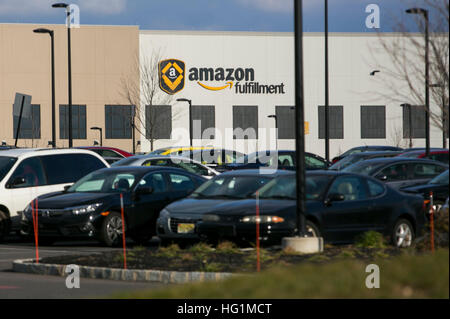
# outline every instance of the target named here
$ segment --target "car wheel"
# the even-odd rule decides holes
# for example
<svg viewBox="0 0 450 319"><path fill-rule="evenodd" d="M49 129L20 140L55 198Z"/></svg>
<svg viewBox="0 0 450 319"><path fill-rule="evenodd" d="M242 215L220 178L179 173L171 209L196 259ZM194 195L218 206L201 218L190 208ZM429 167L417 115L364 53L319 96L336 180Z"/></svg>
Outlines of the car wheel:
<svg viewBox="0 0 450 319"><path fill-rule="evenodd" d="M102 224L99 234L99 240L103 243L108 246L117 246L122 238L122 223L121 214L114 212L112 212L105 218Z"/></svg>
<svg viewBox="0 0 450 319"><path fill-rule="evenodd" d="M9 233L10 229L10 223L6 213L0 210L0 242L2 242Z"/></svg>
<svg viewBox="0 0 450 319"><path fill-rule="evenodd" d="M408 220L404 219L400 219L395 225L393 230L392 237L392 241L393 245L399 248L404 248L409 247L412 245L414 238L414 233L413 228L411 224Z"/></svg>
<svg viewBox="0 0 450 319"><path fill-rule="evenodd" d="M321 235L318 227L312 222L307 220L306 223L306 229L307 237L321 237Z"/></svg>

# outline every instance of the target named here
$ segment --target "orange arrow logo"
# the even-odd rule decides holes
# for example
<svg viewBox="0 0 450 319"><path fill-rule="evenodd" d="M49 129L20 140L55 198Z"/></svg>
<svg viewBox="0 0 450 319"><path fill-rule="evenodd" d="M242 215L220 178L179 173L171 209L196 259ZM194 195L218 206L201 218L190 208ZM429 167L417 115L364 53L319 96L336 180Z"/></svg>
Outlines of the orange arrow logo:
<svg viewBox="0 0 450 319"><path fill-rule="evenodd" d="M233 86L233 82L227 82L226 81L227 85L219 87L214 87L208 86L204 84L200 83L202 82L197 82L199 85L206 89L214 91L217 91L225 89L229 87L231 89Z"/></svg>

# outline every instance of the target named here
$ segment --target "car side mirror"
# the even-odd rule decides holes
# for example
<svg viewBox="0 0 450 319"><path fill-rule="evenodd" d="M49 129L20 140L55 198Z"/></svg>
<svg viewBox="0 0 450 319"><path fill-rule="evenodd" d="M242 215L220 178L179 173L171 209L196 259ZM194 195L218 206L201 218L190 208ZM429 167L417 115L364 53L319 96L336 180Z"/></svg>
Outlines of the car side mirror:
<svg viewBox="0 0 450 319"><path fill-rule="evenodd" d="M24 177L19 177L15 178L12 182L10 182L8 186L11 187L15 187L26 184L26 181Z"/></svg>
<svg viewBox="0 0 450 319"><path fill-rule="evenodd" d="M345 196L343 194L333 193L331 194L329 194L329 195L325 201L325 205L329 206L333 202L341 201L345 200Z"/></svg>
<svg viewBox="0 0 450 319"><path fill-rule="evenodd" d="M378 175L377 178L378 180L383 181L387 181L387 179L388 179L386 175Z"/></svg>

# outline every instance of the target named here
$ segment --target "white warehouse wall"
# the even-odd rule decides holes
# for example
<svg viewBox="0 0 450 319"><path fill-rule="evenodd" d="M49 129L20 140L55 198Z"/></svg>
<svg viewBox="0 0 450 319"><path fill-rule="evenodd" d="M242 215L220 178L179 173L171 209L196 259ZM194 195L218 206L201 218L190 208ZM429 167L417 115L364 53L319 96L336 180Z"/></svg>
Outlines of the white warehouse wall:
<svg viewBox="0 0 450 319"><path fill-rule="evenodd" d="M140 31L140 55L151 55L159 51L162 59L178 59L186 63L184 88L172 96L172 115L176 114L172 124L172 129L183 128L188 132L189 124L187 102L176 102L176 98L187 98L192 100L193 105L214 105L216 126L219 133L215 140L201 141L203 145L211 145L232 148L246 153L257 149L275 149L275 121L266 117L275 113L275 105L294 105L294 33L160 31ZM377 79L368 75L376 66L372 56L373 48L379 40L376 34L350 33L331 33L329 40L329 97L330 105L344 105L344 139L334 139L330 141L330 152L331 158L352 147L362 145L395 145L395 128L402 130L402 108L396 103L369 92L381 92L386 89L382 83L383 73L376 74ZM324 105L324 38L322 33L306 33L304 39L305 121L309 122L309 134L305 135L306 151L324 156L324 139L318 139L318 105ZM224 68L253 68L255 72L255 82L262 84L284 85L285 94L236 94L235 88L216 91L207 90L187 78L191 67ZM267 131L267 137L260 133L259 140L241 141L233 141L232 134L225 135L225 130L233 128L232 105L258 105L258 127ZM361 139L360 105L386 105L386 139ZM154 148L178 145L189 145L189 134L183 134L180 139L164 140L156 140ZM442 134L440 130L431 125L431 147L442 147ZM278 140L278 149L295 149L295 140ZM150 142L141 135L141 151L150 151ZM382 63L385 68L390 62L389 57L377 54L377 63ZM217 87L224 85L226 81L210 81L202 83ZM414 139L414 146L425 146L425 139ZM385 35L385 39L394 41L396 37ZM194 145L200 145L200 140L194 140ZM407 141L402 141L403 146L407 146Z"/></svg>

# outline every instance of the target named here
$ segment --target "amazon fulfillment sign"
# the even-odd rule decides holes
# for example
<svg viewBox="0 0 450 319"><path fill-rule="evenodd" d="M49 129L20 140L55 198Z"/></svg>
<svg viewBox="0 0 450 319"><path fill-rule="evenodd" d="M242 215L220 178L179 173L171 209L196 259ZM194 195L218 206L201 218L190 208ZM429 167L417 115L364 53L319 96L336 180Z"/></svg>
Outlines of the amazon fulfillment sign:
<svg viewBox="0 0 450 319"><path fill-rule="evenodd" d="M236 94L285 94L285 83L273 84L260 83L256 80L254 68L250 68L238 67L234 68L230 67L225 68L221 67L190 67L186 75L186 63L177 59L167 59L159 62L159 82L161 90L169 94L176 94L184 88L186 76L189 82L199 86L203 89L211 91L215 91L230 90Z"/></svg>

